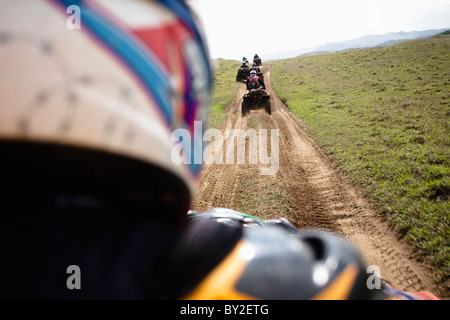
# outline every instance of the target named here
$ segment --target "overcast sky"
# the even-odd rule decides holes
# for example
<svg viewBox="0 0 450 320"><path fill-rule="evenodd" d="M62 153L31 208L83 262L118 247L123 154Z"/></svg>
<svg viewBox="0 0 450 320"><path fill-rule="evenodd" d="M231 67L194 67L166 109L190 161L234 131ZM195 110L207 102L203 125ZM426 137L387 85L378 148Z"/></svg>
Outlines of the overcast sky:
<svg viewBox="0 0 450 320"><path fill-rule="evenodd" d="M289 51L321 45L330 42L337 42L351 39L370 34L379 34L402 31L417 31L450 27L450 0L307 0L224 0L188 0L196 11L204 27L211 57L240 60L245 55L250 61L257 52L264 60L264 54L285 51Z"/></svg>

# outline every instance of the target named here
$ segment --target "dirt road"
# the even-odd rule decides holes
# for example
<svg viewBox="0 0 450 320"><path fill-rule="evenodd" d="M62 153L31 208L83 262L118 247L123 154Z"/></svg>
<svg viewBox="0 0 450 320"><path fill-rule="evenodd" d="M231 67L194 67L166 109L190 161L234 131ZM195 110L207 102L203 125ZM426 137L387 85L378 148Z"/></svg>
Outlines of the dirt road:
<svg viewBox="0 0 450 320"><path fill-rule="evenodd" d="M309 136L302 122L294 115L290 113L282 102L276 95L270 83L270 66L263 65L267 90L271 97L272 115L268 115L264 110L254 110L243 118L241 114L242 95L246 92L244 83L235 98L226 108L227 119L222 131L225 140L227 136L227 129L254 129L259 133L259 129L279 129L279 168L276 175L261 175L259 169L265 165L258 164L249 164L248 138L246 142L247 164L214 164L206 165L203 171L198 194L191 209L201 212L214 207L224 207L255 215L263 219L267 219L285 216L298 228L313 227L325 228L344 236L358 247L367 265L375 265L379 267L383 278L387 279L396 288L409 291L428 290L434 292L433 280L426 269L412 258L411 248L399 241L364 198L345 176L334 169L332 163L320 150ZM274 186L278 191L277 197L282 199L281 203L260 200L265 197L260 190L267 190L267 186ZM259 207L255 212L245 212L250 202Z"/></svg>

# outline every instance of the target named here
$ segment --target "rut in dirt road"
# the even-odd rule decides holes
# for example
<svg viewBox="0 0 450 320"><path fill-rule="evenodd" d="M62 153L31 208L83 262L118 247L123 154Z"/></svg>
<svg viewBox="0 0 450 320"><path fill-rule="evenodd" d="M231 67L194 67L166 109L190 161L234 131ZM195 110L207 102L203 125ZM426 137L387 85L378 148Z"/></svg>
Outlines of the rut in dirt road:
<svg viewBox="0 0 450 320"><path fill-rule="evenodd" d="M271 98L272 116L268 115L264 110L253 110L243 118L241 112L242 97L246 91L244 83L235 98L226 108L227 120L222 129L225 140L227 129L255 129L259 136L260 129L279 130L279 167L276 175L261 175L259 169L265 166L260 164L252 165L248 161L244 164L207 164L202 173L199 189L191 209L200 212L217 207L223 207L233 209L265 219L285 217L298 228L324 228L340 234L355 244L360 251L367 265L375 265L379 267L382 277L389 281L396 288L407 291L434 290L434 285L427 270L412 258L411 250L407 245L398 241L396 237L344 175L335 170L331 162L320 150L309 136L301 121L291 113L277 96L270 83L270 66L264 66L265 82ZM246 159L250 157L247 138L245 141ZM235 148L243 147L237 140ZM226 151L224 147L223 152L225 159Z"/></svg>

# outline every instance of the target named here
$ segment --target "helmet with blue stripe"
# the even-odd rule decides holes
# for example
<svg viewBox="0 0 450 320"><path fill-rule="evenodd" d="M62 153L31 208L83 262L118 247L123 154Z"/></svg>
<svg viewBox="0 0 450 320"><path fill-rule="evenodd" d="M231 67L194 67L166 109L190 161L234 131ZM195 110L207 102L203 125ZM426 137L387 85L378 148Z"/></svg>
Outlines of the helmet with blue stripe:
<svg viewBox="0 0 450 320"><path fill-rule="evenodd" d="M0 122L0 150L10 158L6 166L19 166L31 175L40 175L32 181L58 181L59 189L92 186L99 182L99 188L122 190L117 199L132 199L138 204L152 206L157 198L176 208L176 212L187 212L201 169L201 163L193 162L194 152L188 154L191 158L181 162L173 161L174 146L180 141L173 141L173 132L180 128L191 135L189 147L202 149L202 126L197 125L206 119L212 78L207 49L196 20L187 4L179 0L38 0L25 3L15 0L5 0L0 3ZM12 183L26 183L16 176L11 178Z"/></svg>

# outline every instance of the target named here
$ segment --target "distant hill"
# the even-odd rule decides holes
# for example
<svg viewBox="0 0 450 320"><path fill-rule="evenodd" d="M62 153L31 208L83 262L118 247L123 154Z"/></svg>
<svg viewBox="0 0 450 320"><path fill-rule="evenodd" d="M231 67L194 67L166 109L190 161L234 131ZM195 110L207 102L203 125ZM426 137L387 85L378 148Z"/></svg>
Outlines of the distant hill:
<svg viewBox="0 0 450 320"><path fill-rule="evenodd" d="M339 51L347 49L356 48L372 47L389 44L393 44L397 42L403 41L430 37L443 32L449 28L445 28L443 29L435 29L422 31L402 32L396 32L378 35L369 35L346 41L337 43L328 43L322 46L316 48L316 51Z"/></svg>
<svg viewBox="0 0 450 320"><path fill-rule="evenodd" d="M441 29L433 29L421 31L402 32L397 32L375 35L368 35L353 39L341 42L332 42L319 46L300 49L299 50L279 52L264 55L266 60L274 60L290 58L314 52L332 52L356 48L360 48L382 46L388 46L403 41L426 38L448 31L449 28L445 28Z"/></svg>

